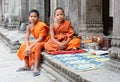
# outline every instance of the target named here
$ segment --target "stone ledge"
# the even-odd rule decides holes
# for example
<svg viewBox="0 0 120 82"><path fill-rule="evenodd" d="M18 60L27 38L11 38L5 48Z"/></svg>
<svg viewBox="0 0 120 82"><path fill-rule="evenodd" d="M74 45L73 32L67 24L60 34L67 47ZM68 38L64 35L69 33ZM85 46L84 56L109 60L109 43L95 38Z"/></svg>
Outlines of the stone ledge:
<svg viewBox="0 0 120 82"><path fill-rule="evenodd" d="M41 66L43 70L44 69L48 74L52 75L52 77L54 77L52 82L71 82L70 80L66 79L65 77L58 73L60 72L56 71L54 70L56 69L53 69L49 66L47 64L43 63ZM71 81L74 82L76 81Z"/></svg>
<svg viewBox="0 0 120 82"><path fill-rule="evenodd" d="M118 60L114 60L110 59L112 60L107 61L105 65L106 67L107 68L115 72L120 73L120 62Z"/></svg>
<svg viewBox="0 0 120 82"><path fill-rule="evenodd" d="M3 34L1 32L0 34L0 38L5 45L10 48L11 52L16 52L18 49L20 45L20 43L19 45L17 41L15 42L13 42Z"/></svg>
<svg viewBox="0 0 120 82"><path fill-rule="evenodd" d="M72 69L67 68L61 64L57 61L53 59L52 60L50 56L52 55L48 55L44 52L42 52L44 63L45 64L57 72L61 75L65 77L65 78L69 80L69 82L91 82L81 77L75 70L70 70Z"/></svg>
<svg viewBox="0 0 120 82"><path fill-rule="evenodd" d="M119 73L114 72L107 69L105 68L107 67L100 68L100 69L85 71L77 71L73 70L68 67L65 66L58 61L52 57L52 55L47 54L44 52L42 52L42 54L44 61L43 60L44 65L45 65L49 67L51 69L55 71L53 72L56 72L60 75L64 77L64 79L65 79L69 82L118 82L120 81L120 77L119 79L120 76ZM52 70L46 69L49 73L50 73L55 77L58 79L59 77L56 76L56 74L52 74L54 73L50 71ZM61 80L59 81L57 82L66 82ZM45 68L44 66L42 67Z"/></svg>

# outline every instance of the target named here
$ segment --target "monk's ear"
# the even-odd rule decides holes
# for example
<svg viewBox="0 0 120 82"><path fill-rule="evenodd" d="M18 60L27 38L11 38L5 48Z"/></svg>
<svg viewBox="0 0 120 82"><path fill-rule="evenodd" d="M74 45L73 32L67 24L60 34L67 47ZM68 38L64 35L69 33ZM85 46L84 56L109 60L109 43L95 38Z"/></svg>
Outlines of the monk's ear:
<svg viewBox="0 0 120 82"><path fill-rule="evenodd" d="M55 18L55 15L52 17Z"/></svg>
<svg viewBox="0 0 120 82"><path fill-rule="evenodd" d="M53 17L54 23L56 19L55 16L55 14Z"/></svg>
<svg viewBox="0 0 120 82"><path fill-rule="evenodd" d="M30 16L28 16L28 20L30 20Z"/></svg>

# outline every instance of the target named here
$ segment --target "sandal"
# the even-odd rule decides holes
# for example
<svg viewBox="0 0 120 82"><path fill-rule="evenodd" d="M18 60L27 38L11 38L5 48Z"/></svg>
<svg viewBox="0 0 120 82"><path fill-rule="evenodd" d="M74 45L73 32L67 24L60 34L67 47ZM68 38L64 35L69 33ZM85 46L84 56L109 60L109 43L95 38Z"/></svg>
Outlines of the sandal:
<svg viewBox="0 0 120 82"><path fill-rule="evenodd" d="M40 75L40 71L36 71L38 72L33 72L33 76L39 76Z"/></svg>
<svg viewBox="0 0 120 82"><path fill-rule="evenodd" d="M16 71L16 72L25 71L29 71L30 69L31 68L21 67L17 70Z"/></svg>

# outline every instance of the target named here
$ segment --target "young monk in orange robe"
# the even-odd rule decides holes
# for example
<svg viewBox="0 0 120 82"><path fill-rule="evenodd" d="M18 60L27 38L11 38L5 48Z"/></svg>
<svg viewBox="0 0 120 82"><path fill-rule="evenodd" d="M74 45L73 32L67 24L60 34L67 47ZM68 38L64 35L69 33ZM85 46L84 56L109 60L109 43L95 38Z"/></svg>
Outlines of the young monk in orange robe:
<svg viewBox="0 0 120 82"><path fill-rule="evenodd" d="M81 40L78 38L73 38L74 32L70 21L68 20L63 19L65 18L64 10L61 8L59 7L55 9L54 14L55 22L50 25L50 33L51 37L45 45L45 49L47 53L53 52L54 51L65 50L69 50L76 49L80 47Z"/></svg>
<svg viewBox="0 0 120 82"><path fill-rule="evenodd" d="M39 69L39 65L41 57L41 51L44 47L45 42L50 38L49 34L48 33L49 29L47 25L44 23L39 21L39 14L37 10L31 10L29 14L29 18L28 18L30 22L30 23L27 27L25 41L26 42L22 44L19 49L17 53L18 56L20 60L24 60L25 62L25 66L22 67L18 69L18 71L29 70L30 70L31 66L34 65L33 75L36 76L40 74ZM29 39L31 33L34 37L35 39L35 41L31 42L30 43Z"/></svg>

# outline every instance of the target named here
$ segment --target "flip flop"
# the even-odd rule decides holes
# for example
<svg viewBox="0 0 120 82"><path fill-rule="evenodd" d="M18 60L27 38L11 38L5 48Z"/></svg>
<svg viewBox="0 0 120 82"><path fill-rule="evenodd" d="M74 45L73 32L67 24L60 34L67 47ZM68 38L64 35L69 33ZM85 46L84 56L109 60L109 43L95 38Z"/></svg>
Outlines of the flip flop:
<svg viewBox="0 0 120 82"><path fill-rule="evenodd" d="M21 67L17 70L16 71L16 72L25 71L29 71L31 69L29 68Z"/></svg>
<svg viewBox="0 0 120 82"><path fill-rule="evenodd" d="M36 71L38 72L33 72L33 76L39 76L40 75L40 71Z"/></svg>

